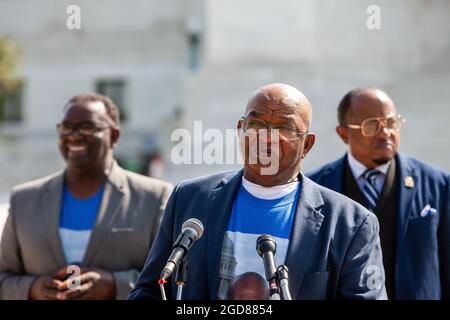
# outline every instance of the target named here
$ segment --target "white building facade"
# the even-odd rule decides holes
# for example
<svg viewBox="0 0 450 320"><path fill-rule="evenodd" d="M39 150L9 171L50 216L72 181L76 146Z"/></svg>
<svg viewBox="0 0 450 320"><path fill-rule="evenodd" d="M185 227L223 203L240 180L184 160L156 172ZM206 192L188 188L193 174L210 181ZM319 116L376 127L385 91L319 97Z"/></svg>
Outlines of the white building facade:
<svg viewBox="0 0 450 320"><path fill-rule="evenodd" d="M55 124L61 119L63 106L70 97L79 93L93 91L105 92L119 104L125 116L122 127L123 133L116 154L125 166L139 170L148 158L156 154L162 155L165 165L162 177L175 183L184 179L225 169L239 168L239 165L174 165L171 159L171 133L175 128L183 127L192 131L194 120L202 120L204 129L215 128L222 130L234 128L245 107L246 100L257 87L272 82L286 82L298 88L310 99L314 109L313 130L318 136L317 144L303 167L308 170L341 156L345 149L335 133L337 103L345 93L356 86L380 86L388 92L407 121L403 132L401 150L450 171L450 134L446 131L450 117L450 2L446 0L422 0L376 1L354 0L337 1L321 0L173 0L89 1L43 0L39 1L23 0L19 1L0 1L0 34L18 42L22 49L22 59L18 72L23 84L17 104L21 106L20 114L4 122L0 128L0 193L8 193L13 185L51 173L65 166L57 151ZM81 30L71 30L66 27L68 16L66 8L76 4L81 10ZM367 11L372 4L379 8L381 29L370 30L366 24L372 13Z"/></svg>

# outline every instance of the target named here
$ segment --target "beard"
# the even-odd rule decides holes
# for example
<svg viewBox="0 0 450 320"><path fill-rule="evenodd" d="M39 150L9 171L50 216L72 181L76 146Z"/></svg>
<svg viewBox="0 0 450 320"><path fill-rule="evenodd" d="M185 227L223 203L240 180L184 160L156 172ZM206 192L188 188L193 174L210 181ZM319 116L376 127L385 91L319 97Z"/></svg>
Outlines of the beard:
<svg viewBox="0 0 450 320"><path fill-rule="evenodd" d="M395 156L391 156L389 157L384 157L380 158L372 159L373 162L379 165L382 165L387 163Z"/></svg>

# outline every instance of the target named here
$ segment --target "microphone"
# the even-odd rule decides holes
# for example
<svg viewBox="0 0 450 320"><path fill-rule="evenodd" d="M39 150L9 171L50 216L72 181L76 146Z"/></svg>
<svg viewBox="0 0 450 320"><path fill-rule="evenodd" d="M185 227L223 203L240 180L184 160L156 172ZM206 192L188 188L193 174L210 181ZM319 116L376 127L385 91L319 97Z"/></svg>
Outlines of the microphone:
<svg viewBox="0 0 450 320"><path fill-rule="evenodd" d="M274 256L276 252L276 243L271 235L260 235L257 240L256 245L256 249L258 253L263 259L265 272L266 276L266 280L269 281L276 277L276 269L275 265Z"/></svg>
<svg viewBox="0 0 450 320"><path fill-rule="evenodd" d="M277 268L277 275L280 282L280 286L282 295L283 296L283 300L292 300L292 298L289 291L288 274L288 270L287 266L283 265L282 265Z"/></svg>
<svg viewBox="0 0 450 320"><path fill-rule="evenodd" d="M277 276L274 256L276 252L276 245L275 241L271 235L264 234L259 236L256 242L256 249L258 253L263 259L264 266L266 278L269 284L270 294L272 300L280 300L279 290L277 282Z"/></svg>
<svg viewBox="0 0 450 320"><path fill-rule="evenodd" d="M173 246L171 255L168 259L166 264L161 273L160 281L164 281L171 276L175 268L178 264L186 255L192 246L195 241L199 239L202 235L204 231L203 225L201 221L195 218L190 218L183 223L182 227L182 231L176 240Z"/></svg>

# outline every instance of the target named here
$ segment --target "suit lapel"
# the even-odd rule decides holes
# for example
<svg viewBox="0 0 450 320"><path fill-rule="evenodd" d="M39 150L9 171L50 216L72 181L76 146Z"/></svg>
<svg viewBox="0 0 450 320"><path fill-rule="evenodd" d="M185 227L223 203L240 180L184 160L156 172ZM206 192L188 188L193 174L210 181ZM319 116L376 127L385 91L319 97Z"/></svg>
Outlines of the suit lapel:
<svg viewBox="0 0 450 320"><path fill-rule="evenodd" d="M415 174L414 167L410 166L407 160L400 155L398 155L397 158L398 170L400 171L399 178L399 191L398 224L397 247L398 250L401 250L401 246L404 240L409 220L409 215L411 211L411 207L416 193L419 182L418 178ZM411 178L413 182L413 185L411 185Z"/></svg>
<svg viewBox="0 0 450 320"><path fill-rule="evenodd" d="M343 192L344 173L345 165L347 161L347 153L344 156L333 163L327 168L324 174L323 182L320 182L320 184L326 187L339 193Z"/></svg>
<svg viewBox="0 0 450 320"><path fill-rule="evenodd" d="M48 241L49 249L56 265L55 271L63 267L67 264L63 250L59 233L59 228L64 182L64 172L60 172L50 181L48 187L45 189L43 197L43 209L42 218L48 231Z"/></svg>
<svg viewBox="0 0 450 320"><path fill-rule="evenodd" d="M129 194L123 170L119 167L117 163L114 163L112 171L108 177L104 190L99 210L97 216L83 260L83 265L88 266L92 265L96 254L100 245L112 224L121 207L120 204L124 197Z"/></svg>
<svg viewBox="0 0 450 320"><path fill-rule="evenodd" d="M367 198L366 197L361 190L356 179L354 177L349 164L345 161L344 166L343 187L342 194L343 194L367 208L368 208Z"/></svg>
<svg viewBox="0 0 450 320"><path fill-rule="evenodd" d="M320 194L315 187L312 181L302 175L302 183L300 195L292 229L286 260L286 265L289 270L290 293L295 297L298 292L303 279L304 275L307 270L311 253L317 242L317 238L324 216L318 210L323 204L323 200Z"/></svg>
<svg viewBox="0 0 450 320"><path fill-rule="evenodd" d="M219 280L219 275L220 259L224 235L231 213L235 198L240 186L243 172L242 170L230 178L225 178L211 194L211 200L208 212L207 233L208 233L207 258L207 272L210 295L211 299L216 299Z"/></svg>
<svg viewBox="0 0 450 320"><path fill-rule="evenodd" d="M377 206L375 209L376 213L382 211L391 198L395 191L394 186L395 188L396 168L396 163L395 158L394 158L391 163L388 170L382 190L379 198Z"/></svg>

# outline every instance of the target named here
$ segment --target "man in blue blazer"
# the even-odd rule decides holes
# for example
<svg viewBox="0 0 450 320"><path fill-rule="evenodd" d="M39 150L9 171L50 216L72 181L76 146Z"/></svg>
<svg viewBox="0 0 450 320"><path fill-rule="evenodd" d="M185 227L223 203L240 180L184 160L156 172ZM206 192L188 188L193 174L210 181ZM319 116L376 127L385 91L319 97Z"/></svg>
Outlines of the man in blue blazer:
<svg viewBox="0 0 450 320"><path fill-rule="evenodd" d="M309 132L312 112L311 105L301 92L291 86L283 84L270 84L257 90L248 102L244 117L238 123L239 136L244 158L244 170L220 173L183 182L177 185L170 198L154 245L150 251L143 270L129 296L130 299L161 299L158 281L162 270L172 250L172 246L187 219L198 218L205 227L204 235L194 244L187 257L188 269L187 284L183 291L183 299L224 299L228 297L230 284L235 280L256 273L265 277L263 261L255 250L256 240L261 234L271 234L276 244L275 260L289 268L289 285L291 296L296 299L385 299L384 272L378 231L379 225L376 216L359 204L335 192L320 186L300 173L302 160L311 149L315 141L315 135ZM177 290L173 276L165 286L169 300L175 298Z"/></svg>
<svg viewBox="0 0 450 320"><path fill-rule="evenodd" d="M450 178L449 174L422 162L397 152L400 139L400 130L403 120L397 113L393 102L386 93L378 89L358 88L347 93L341 101L337 111L339 124L336 130L341 139L349 146L349 152L341 158L308 174L311 179L324 186L341 193L364 205L376 214L380 223L380 234L384 265L386 273L386 286L389 299L450 299Z"/></svg>

